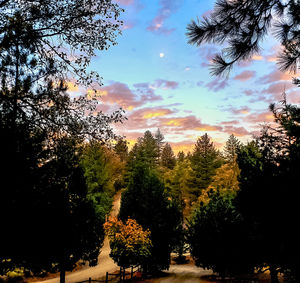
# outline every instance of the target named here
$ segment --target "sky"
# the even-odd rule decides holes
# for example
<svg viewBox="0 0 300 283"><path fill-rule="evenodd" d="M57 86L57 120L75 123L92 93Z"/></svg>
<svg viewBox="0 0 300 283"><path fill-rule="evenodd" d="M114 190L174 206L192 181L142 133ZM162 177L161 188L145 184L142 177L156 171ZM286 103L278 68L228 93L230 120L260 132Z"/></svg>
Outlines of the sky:
<svg viewBox="0 0 300 283"><path fill-rule="evenodd" d="M125 10L120 18L125 23L122 27L122 34L117 37L118 45L110 47L107 51L96 52L97 56L92 59L90 68L97 71L103 79L103 86L98 90L101 97L103 111L111 111L120 107L124 108L127 119L122 125L116 125L117 134L124 135L131 144L147 130L154 132L159 128L165 137L165 141L171 144L174 152L191 150L198 137L206 133L210 136L217 148L221 148L232 133L242 142L250 141L254 135L258 134L263 124L273 121L272 114L268 110L269 103L280 101L284 90L287 94L287 100L291 103L298 103L300 99L300 93L290 81L294 75L280 72L276 64L276 55L280 49L278 42L271 36L265 38L261 52L255 55L248 61L234 67L228 78L211 77L209 70L209 64L214 55L221 50L219 46L209 44L205 44L199 47L188 44L186 33L187 26L191 21L209 14L214 6L214 1L188 0L115 0Z"/></svg>

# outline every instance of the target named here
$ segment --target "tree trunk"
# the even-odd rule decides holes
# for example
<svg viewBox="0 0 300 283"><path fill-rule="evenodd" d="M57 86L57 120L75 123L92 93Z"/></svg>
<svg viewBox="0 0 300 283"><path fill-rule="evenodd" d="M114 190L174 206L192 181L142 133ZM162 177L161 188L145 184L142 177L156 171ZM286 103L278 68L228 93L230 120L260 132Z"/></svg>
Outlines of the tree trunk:
<svg viewBox="0 0 300 283"><path fill-rule="evenodd" d="M60 283L65 283L65 270L63 266L60 271Z"/></svg>
<svg viewBox="0 0 300 283"><path fill-rule="evenodd" d="M278 272L276 268L276 266L272 265L270 265L270 270L271 282L274 283L279 283L278 276Z"/></svg>

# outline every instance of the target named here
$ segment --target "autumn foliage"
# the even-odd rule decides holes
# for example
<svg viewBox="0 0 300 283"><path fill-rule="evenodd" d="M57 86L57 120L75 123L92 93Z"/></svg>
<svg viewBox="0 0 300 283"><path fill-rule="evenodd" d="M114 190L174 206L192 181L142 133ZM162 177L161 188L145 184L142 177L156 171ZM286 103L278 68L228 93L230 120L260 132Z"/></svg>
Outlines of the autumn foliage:
<svg viewBox="0 0 300 283"><path fill-rule="evenodd" d="M132 265L142 264L151 254L150 249L152 247L152 243L150 237L151 233L148 228L145 232L142 226L140 225L133 219L128 218L125 224L120 220L116 218L110 218L104 225L105 232L109 239L110 243L111 251L110 255L115 262L120 266L124 267L128 267Z"/></svg>

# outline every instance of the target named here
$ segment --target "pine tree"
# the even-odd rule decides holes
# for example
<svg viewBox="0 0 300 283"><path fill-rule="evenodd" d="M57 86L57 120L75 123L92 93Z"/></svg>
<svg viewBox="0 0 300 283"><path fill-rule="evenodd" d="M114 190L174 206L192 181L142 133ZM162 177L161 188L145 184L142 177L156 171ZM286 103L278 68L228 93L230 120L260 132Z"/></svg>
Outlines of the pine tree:
<svg viewBox="0 0 300 283"><path fill-rule="evenodd" d="M207 188L211 182L212 178L215 174L217 168L221 166L222 162L219 151L214 147L213 143L210 139L207 134L205 134L199 138L196 143L191 159L192 175L191 173L190 182L191 192L194 196L194 200L198 198L202 190Z"/></svg>
<svg viewBox="0 0 300 283"><path fill-rule="evenodd" d="M159 154L159 156L161 156L161 152L162 152L165 141L164 143L163 139L164 141L164 137L159 128L158 128L155 134L155 136L154 136L157 143Z"/></svg>
<svg viewBox="0 0 300 283"><path fill-rule="evenodd" d="M177 161L179 162L183 162L185 158L185 155L183 151L179 151L177 155Z"/></svg>
<svg viewBox="0 0 300 283"><path fill-rule="evenodd" d="M273 30L276 36L283 48L279 53L278 62L281 70L285 71L288 70L295 73L299 67L300 49L299 27L300 21L299 17L300 5L299 1L270 0L258 1L249 0L241 1L217 0L214 8L212 12L209 16L204 17L202 21L197 22L193 21L187 27L187 35L189 38L189 43L199 45L207 42L211 42L221 44L227 42L226 50L220 54L215 56L211 70L212 74L219 75L229 72L233 65L243 60L250 60L252 56L260 51L260 45L268 32ZM294 82L300 83L299 79Z"/></svg>
<svg viewBox="0 0 300 283"><path fill-rule="evenodd" d="M164 186L154 169L150 167L147 163L139 160L136 165L130 177L128 187L122 195L120 213L120 217L124 222L129 217L136 220L145 229L149 229L151 232L151 239L153 246L151 250L151 256L144 265L145 271L154 272L159 270L168 269L170 264L170 253L175 245L178 232L182 226L182 216L175 202L172 202L167 194L166 194Z"/></svg>
<svg viewBox="0 0 300 283"><path fill-rule="evenodd" d="M121 162L126 162L128 157L128 148L127 141L123 139L118 139L118 140L114 147L115 152L117 153L120 158Z"/></svg>
<svg viewBox="0 0 300 283"><path fill-rule="evenodd" d="M237 156L238 149L240 145L240 143L238 139L232 134L231 134L226 143L225 148L224 146L224 151L223 155L224 155L226 161L231 163L235 161Z"/></svg>
<svg viewBox="0 0 300 283"><path fill-rule="evenodd" d="M161 157L161 165L169 169L173 169L176 163L176 159L172 149L170 145L167 143L166 143L162 150Z"/></svg>

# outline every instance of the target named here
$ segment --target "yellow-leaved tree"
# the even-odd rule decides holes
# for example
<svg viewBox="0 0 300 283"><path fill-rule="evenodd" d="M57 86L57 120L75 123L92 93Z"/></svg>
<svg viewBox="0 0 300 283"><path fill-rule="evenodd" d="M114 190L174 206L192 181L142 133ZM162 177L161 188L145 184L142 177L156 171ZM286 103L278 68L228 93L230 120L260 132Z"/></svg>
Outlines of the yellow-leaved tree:
<svg viewBox="0 0 300 283"><path fill-rule="evenodd" d="M148 228L145 232L142 226L137 223L136 220L128 218L125 224L120 220L116 218L110 218L104 225L105 232L109 239L111 250L110 256L118 266L125 268L135 265L142 264L151 256L151 251L152 243L150 237L151 233Z"/></svg>

